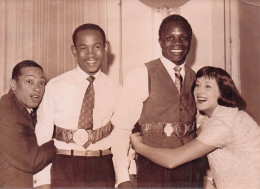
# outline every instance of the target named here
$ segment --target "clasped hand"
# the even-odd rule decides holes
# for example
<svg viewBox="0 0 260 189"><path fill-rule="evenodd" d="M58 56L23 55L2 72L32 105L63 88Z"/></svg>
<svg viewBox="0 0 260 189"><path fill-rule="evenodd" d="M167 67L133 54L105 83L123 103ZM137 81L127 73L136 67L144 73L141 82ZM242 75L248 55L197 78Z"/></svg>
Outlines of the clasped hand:
<svg viewBox="0 0 260 189"><path fill-rule="evenodd" d="M142 138L140 134L140 132L136 132L138 133L135 133L130 136L131 144L135 150L137 152L138 152L138 148L139 148L142 143L143 145L143 141Z"/></svg>

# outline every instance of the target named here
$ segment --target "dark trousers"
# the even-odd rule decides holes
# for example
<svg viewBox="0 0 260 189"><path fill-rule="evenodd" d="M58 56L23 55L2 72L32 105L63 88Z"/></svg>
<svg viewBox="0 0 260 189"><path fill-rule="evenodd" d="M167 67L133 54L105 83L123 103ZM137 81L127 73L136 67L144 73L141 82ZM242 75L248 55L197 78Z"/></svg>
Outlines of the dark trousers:
<svg viewBox="0 0 260 189"><path fill-rule="evenodd" d="M203 177L205 173L204 166L204 159L199 159L189 162L178 167L173 169L164 168L152 162L143 156L138 153L136 158L137 168L137 188L143 187L147 188L148 187L156 187L163 188L161 187L180 188L203 188Z"/></svg>
<svg viewBox="0 0 260 189"><path fill-rule="evenodd" d="M112 155L108 155L97 157L80 157L64 155L56 155L55 159L52 165L51 172L51 187L54 188L97 188L95 187L102 188L114 188L115 182L115 177L112 159Z"/></svg>

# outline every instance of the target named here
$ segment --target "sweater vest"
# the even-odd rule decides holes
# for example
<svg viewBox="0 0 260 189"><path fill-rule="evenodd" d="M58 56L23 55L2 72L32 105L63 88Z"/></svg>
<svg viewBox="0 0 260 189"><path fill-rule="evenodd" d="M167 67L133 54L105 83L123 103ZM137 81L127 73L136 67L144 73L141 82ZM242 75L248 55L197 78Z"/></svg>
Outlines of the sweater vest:
<svg viewBox="0 0 260 189"><path fill-rule="evenodd" d="M192 94L192 87L196 79L195 73L192 69L187 66L185 68L185 76L183 84L181 91L181 95L178 91L172 79L160 60L157 59L152 61L145 64L148 70L149 84L149 97L144 101L141 115L139 121L138 120L139 125L148 124L146 123L163 122L169 123L176 122L194 122L196 114L196 106L194 98ZM155 143L149 145L156 146L165 146L163 143L165 143L165 137L160 136L150 136L147 143ZM185 137L183 137L177 142L175 142L178 147L179 146L186 142ZM175 147L170 144L166 146L170 147ZM193 137L187 140L187 141L191 140ZM167 141L170 143L175 141ZM158 137L161 139L158 141Z"/></svg>

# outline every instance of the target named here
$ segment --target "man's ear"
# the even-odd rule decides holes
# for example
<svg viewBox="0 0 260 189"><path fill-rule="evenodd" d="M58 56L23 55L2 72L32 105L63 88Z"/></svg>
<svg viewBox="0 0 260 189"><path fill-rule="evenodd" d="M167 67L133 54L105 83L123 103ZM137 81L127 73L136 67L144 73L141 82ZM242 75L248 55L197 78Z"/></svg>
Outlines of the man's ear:
<svg viewBox="0 0 260 189"><path fill-rule="evenodd" d="M76 49L77 48L73 45L71 45L71 49L72 53L74 56L75 58L76 56L76 52L77 54Z"/></svg>
<svg viewBox="0 0 260 189"><path fill-rule="evenodd" d="M104 45L105 53L107 54L110 50L110 43L111 42L107 41L106 42Z"/></svg>
<svg viewBox="0 0 260 189"><path fill-rule="evenodd" d="M12 79L11 79L9 83L11 90L15 91L16 89L17 84L16 80Z"/></svg>

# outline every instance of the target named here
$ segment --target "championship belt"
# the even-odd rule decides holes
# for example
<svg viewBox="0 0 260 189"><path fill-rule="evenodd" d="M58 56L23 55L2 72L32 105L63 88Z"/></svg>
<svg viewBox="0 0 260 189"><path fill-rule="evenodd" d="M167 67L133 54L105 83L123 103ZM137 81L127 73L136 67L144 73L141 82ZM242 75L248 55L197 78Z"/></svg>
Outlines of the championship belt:
<svg viewBox="0 0 260 189"><path fill-rule="evenodd" d="M67 143L74 143L78 145L83 145L87 142L94 143L103 139L110 135L114 127L113 126L111 123L112 122L110 122L105 125L97 129L93 130L78 129L76 130L70 129L66 129L56 126L55 127L55 131L54 138L59 141L63 141Z"/></svg>
<svg viewBox="0 0 260 189"><path fill-rule="evenodd" d="M150 123L146 123L141 125L141 134L144 135L163 135L169 137L175 135L180 138L190 135L194 130L195 132L195 123L193 122L174 122L170 123L162 122L152 122Z"/></svg>

